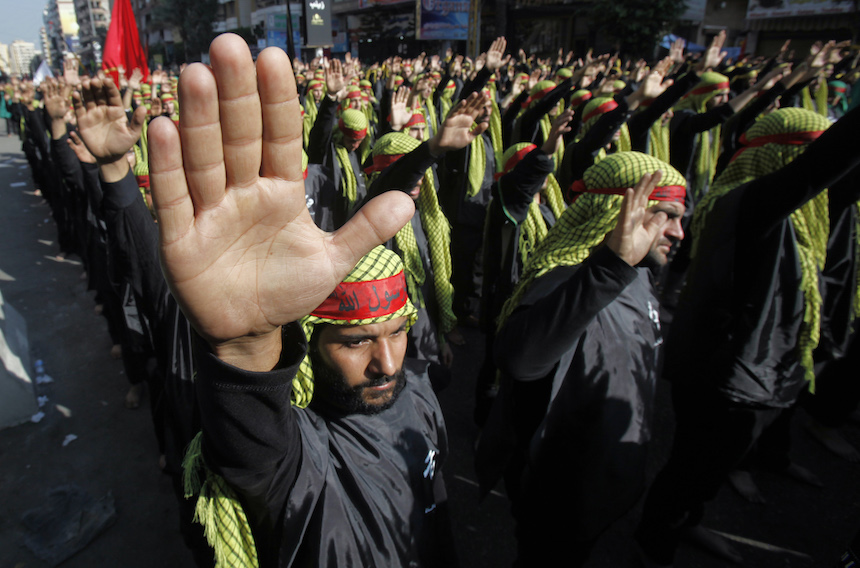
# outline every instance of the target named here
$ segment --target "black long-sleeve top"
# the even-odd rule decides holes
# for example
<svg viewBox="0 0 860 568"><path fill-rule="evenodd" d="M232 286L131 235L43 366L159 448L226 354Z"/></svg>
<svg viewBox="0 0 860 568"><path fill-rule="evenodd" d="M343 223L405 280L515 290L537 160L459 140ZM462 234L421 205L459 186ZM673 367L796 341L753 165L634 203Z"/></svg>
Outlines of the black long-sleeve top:
<svg viewBox="0 0 860 568"><path fill-rule="evenodd" d="M161 270L158 252L158 230L142 198L135 178L130 171L123 179L115 183L103 183L103 210L109 238L110 261L131 287L140 314L144 318L152 338L152 345L164 383L164 396L171 435L167 440L168 446L166 452L169 466L178 468L180 463L170 463L174 460L181 460L187 445L199 430L199 419L194 394L193 379L195 370L191 342L192 336L191 327L169 290Z"/></svg>
<svg viewBox="0 0 860 568"><path fill-rule="evenodd" d="M579 265L559 267L536 279L495 337L495 360L503 376L504 402L510 405L513 454L524 454L525 467L516 506L519 521L535 528L530 535L545 535L539 549L552 551L546 557L555 559L571 541L587 541L596 537L606 526L628 511L635 503L644 488L644 466L656 388L658 350L662 342L657 304L647 267L631 267L604 246ZM529 384L544 385L544 390L528 389ZM491 435L489 421L481 438ZM556 518L563 513L565 522L560 526ZM562 529L568 538L556 538Z"/></svg>
<svg viewBox="0 0 860 568"><path fill-rule="evenodd" d="M579 140L571 143L565 149L561 166L558 171L558 180L566 199L570 201L569 197L566 193L571 184L582 178L586 170L594 164L600 151L612 142L614 136L625 122L630 118L631 112L625 97L618 95L614 99L618 106L602 115Z"/></svg>
<svg viewBox="0 0 860 568"><path fill-rule="evenodd" d="M665 377L711 391L738 404L757 407L788 407L806 384L796 348L802 322L803 299L799 284L801 277L799 260L790 215L827 187L831 188L831 197L843 202L856 197L856 192L845 196L847 187L837 182L860 163L860 154L852 142L860 122L860 112L850 112L837 122L790 164L777 171L734 189L718 200L709 214L693 260L666 345Z"/></svg>
<svg viewBox="0 0 860 568"><path fill-rule="evenodd" d="M333 185L337 192L338 209L334 219L335 228L340 228L349 216L349 205L343 194L342 186L344 174L340 162L337 158L333 138L336 121L337 102L326 96L321 102L316 120L309 134L307 153L309 164L320 164L333 174ZM361 201L366 194L366 185L363 171L355 152L349 152L348 157L356 179L357 202Z"/></svg>
<svg viewBox="0 0 860 568"><path fill-rule="evenodd" d="M442 469L449 452L442 411L427 378L427 362L407 360L404 364L406 385L393 406L376 415L344 414L316 397L306 410L291 406L292 381L307 350L302 330L295 324L284 326L282 358L274 370L263 374L244 371L221 362L202 347L198 348L198 388L203 430L203 452L207 466L224 478L238 493L252 531L262 567L317 566L456 566Z"/></svg>
<svg viewBox="0 0 860 568"><path fill-rule="evenodd" d="M573 86L572 78L568 78L559 84L530 108L524 111L514 125L512 143L527 142L533 143L539 146L543 144L544 140L539 125L541 118L552 110L558 102L569 94Z"/></svg>
<svg viewBox="0 0 860 568"><path fill-rule="evenodd" d="M526 218L535 195L540 192L547 177L554 169L553 159L539 148L535 148L494 185L492 198L487 215L482 263L483 267L481 302L481 323L486 333L494 333L498 316L504 303L510 295L518 281L523 268L519 248L521 224ZM552 227L556 220L547 206L541 206L542 217L548 228Z"/></svg>

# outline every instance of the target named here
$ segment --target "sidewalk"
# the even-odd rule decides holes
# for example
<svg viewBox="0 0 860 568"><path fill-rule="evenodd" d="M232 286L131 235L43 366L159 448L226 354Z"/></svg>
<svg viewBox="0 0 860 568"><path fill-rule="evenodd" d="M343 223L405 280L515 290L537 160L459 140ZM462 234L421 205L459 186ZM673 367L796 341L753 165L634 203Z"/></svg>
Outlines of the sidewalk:
<svg viewBox="0 0 860 568"><path fill-rule="evenodd" d="M112 495L116 510L116 521L62 566L70 568L193 566L191 558L179 536L177 509L168 477L159 473L157 449L146 397L138 410L124 408L124 396L129 387L120 362L110 358L111 343L103 317L94 313L93 293L86 292L79 259L57 260L56 230L47 204L34 194L30 172L17 138L0 136L0 291L5 302L17 310L27 322L31 362L41 358L52 383L37 386L37 395L47 397L42 420L0 430L0 498L5 508L0 520L0 567L40 568L50 566L22 545L24 528L21 521L25 512L44 505L49 490L74 484L95 500Z"/></svg>

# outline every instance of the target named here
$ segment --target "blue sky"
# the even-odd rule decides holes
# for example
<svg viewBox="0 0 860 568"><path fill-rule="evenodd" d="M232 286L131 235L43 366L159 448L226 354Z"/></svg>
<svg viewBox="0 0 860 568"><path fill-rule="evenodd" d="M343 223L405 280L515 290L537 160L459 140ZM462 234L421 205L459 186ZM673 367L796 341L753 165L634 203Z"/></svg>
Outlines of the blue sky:
<svg viewBox="0 0 860 568"><path fill-rule="evenodd" d="M42 26L42 14L47 2L43 0L0 0L0 43L10 44L13 40L18 39L34 43L37 50L41 49L39 37L39 31Z"/></svg>

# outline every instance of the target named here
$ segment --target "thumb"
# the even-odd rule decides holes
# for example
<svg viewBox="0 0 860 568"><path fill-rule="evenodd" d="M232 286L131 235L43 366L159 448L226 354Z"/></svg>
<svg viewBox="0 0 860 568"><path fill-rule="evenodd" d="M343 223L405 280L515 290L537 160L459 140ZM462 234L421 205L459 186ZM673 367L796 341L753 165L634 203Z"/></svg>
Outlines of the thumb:
<svg viewBox="0 0 860 568"><path fill-rule="evenodd" d="M139 136L142 130L143 125L146 119L146 107L141 106L136 108L131 118L130 125L131 128L134 133Z"/></svg>
<svg viewBox="0 0 860 568"><path fill-rule="evenodd" d="M410 221L415 211L415 206L410 197L401 191L387 191L373 199L356 212L352 218L332 235L332 259L346 268L341 278L366 254L375 247L389 240Z"/></svg>

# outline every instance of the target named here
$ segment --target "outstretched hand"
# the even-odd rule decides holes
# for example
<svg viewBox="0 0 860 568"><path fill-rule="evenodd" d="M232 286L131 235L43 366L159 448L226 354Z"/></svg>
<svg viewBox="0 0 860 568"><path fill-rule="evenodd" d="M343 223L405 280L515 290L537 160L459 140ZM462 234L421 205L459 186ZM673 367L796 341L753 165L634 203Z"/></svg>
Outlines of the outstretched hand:
<svg viewBox="0 0 860 568"><path fill-rule="evenodd" d="M483 113L484 106L489 102L489 98L482 93L475 92L452 108L439 130L429 141L431 153L438 156L446 152L463 149L484 132L489 126L488 122L478 123L474 121Z"/></svg>
<svg viewBox="0 0 860 568"><path fill-rule="evenodd" d="M721 30L713 39L710 45L706 50L700 60L696 68L696 73L700 75L705 72L714 68L726 57L727 53L722 50L726 39L726 30Z"/></svg>
<svg viewBox="0 0 860 568"><path fill-rule="evenodd" d="M673 80L664 78L673 65L671 58L667 57L660 61L650 72L641 83L636 92L634 93L637 104L650 99L653 99L661 95L667 88L673 84Z"/></svg>
<svg viewBox="0 0 860 568"><path fill-rule="evenodd" d="M149 130L152 193L159 226L162 268L172 293L196 331L208 342L215 355L234 365L250 370L270 370L277 362L281 350L279 327L310 313L330 294L365 253L393 236L412 216L415 209L408 195L391 191L371 201L338 231L329 234L316 227L306 208L301 161L302 135L299 101L289 59L283 50L271 47L261 52L255 65L245 41L235 34L217 36L210 46L211 67L197 63L188 66L179 80L180 130L167 118L155 118Z"/></svg>
<svg viewBox="0 0 860 568"><path fill-rule="evenodd" d="M652 245L668 221L668 217L665 211L650 215L648 211L648 198L662 177L662 172L658 170L652 174L645 174L633 189L628 188L623 199L620 212L615 227L607 239L607 246L620 258L633 267L644 259L649 252Z"/></svg>
<svg viewBox="0 0 860 568"><path fill-rule="evenodd" d="M491 45L486 54L485 62L486 66L491 72L497 70L502 66L504 59L507 42L504 37L498 37Z"/></svg>
<svg viewBox="0 0 860 568"><path fill-rule="evenodd" d="M570 123L574 114L574 109L567 109L558 115L552 122L550 130L542 147L543 152L549 155L552 155L559 150L562 144L564 134L569 133L572 129Z"/></svg>
<svg viewBox="0 0 860 568"><path fill-rule="evenodd" d="M63 120L69 108L69 95L71 89L65 83L52 78L47 78L40 87L43 95L43 101L44 107L49 116L53 120Z"/></svg>
<svg viewBox="0 0 860 568"><path fill-rule="evenodd" d="M97 163L95 158L89 151L84 143L75 131L70 131L67 141L68 145L75 154L80 162L84 163L93 164Z"/></svg>
<svg viewBox="0 0 860 568"><path fill-rule="evenodd" d="M119 91L111 78L83 78L79 91L73 93L73 104L77 120L79 134L101 167L125 160L125 155L140 137L146 113L144 108L137 108L129 122Z"/></svg>
<svg viewBox="0 0 860 568"><path fill-rule="evenodd" d="M327 93L333 96L337 96L340 100L340 93L346 86L346 82L343 71L343 67L341 63L338 59L333 59L323 58L324 75Z"/></svg>
<svg viewBox="0 0 860 568"><path fill-rule="evenodd" d="M405 86L401 86L392 97L391 108L391 118L390 125L392 130L399 131L408 123L412 116L412 109L406 106L410 98L410 88Z"/></svg>

